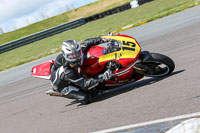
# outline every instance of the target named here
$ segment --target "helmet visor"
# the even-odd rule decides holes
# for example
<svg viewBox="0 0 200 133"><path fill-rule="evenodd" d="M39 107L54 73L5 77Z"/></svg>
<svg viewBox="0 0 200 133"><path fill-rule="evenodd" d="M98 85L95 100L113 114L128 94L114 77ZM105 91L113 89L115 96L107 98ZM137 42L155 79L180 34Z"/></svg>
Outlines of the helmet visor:
<svg viewBox="0 0 200 133"><path fill-rule="evenodd" d="M67 58L70 60L76 59L80 57L81 56L81 52L79 51L77 51L77 52L69 54L68 56L67 54Z"/></svg>
<svg viewBox="0 0 200 133"><path fill-rule="evenodd" d="M81 60L82 56L82 51L80 50L78 51L73 52L75 53L65 54L64 55L65 59L69 62L76 62L80 60Z"/></svg>

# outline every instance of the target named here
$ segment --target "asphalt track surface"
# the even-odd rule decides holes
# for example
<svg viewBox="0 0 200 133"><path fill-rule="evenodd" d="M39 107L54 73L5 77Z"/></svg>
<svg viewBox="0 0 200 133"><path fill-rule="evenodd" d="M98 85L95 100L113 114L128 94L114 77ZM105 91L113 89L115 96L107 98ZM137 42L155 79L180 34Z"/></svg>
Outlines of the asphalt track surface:
<svg viewBox="0 0 200 133"><path fill-rule="evenodd" d="M124 32L129 35L138 36L140 45L143 49L168 55L173 59L176 65L175 71L169 76L161 78L147 78L132 84L130 84L117 90L107 94L93 103L85 106L80 106L77 104L68 106L71 100L55 97L46 96L45 91L51 87L50 82L47 80L36 79L28 76L21 80L21 79L11 83L7 82L7 85L0 85L0 131L6 133L22 133L26 132L31 133L83 133L92 132L110 128L149 121L164 118L198 112L200 112L200 89L199 85L200 73L200 58L199 60L200 52L200 6L164 18ZM12 73L12 69L1 73L1 80L4 80L2 74L6 75L6 72ZM181 23L180 19L186 17L186 16L190 18ZM145 33L145 27L149 30ZM140 34L135 34L140 30ZM166 25L164 27L158 24ZM169 22L174 22L170 24Z"/></svg>

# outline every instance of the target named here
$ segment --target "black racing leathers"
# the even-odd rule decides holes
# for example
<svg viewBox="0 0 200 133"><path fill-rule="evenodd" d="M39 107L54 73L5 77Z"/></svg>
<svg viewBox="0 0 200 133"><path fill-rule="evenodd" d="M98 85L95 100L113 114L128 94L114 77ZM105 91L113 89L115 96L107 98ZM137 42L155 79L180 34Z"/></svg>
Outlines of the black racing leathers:
<svg viewBox="0 0 200 133"><path fill-rule="evenodd" d="M80 68L73 68L69 67L69 66L62 54L59 54L55 60L55 62L51 70L51 81L54 89L60 92L61 92L64 87L71 85L75 86L81 89L82 90L86 90L86 91L92 88L93 88L99 84L99 82L102 82L102 79L96 79L90 78L92 79L87 79L83 78L78 70ZM91 38L84 41L81 46L82 46L82 51L85 55L87 52L91 47L92 46L97 45L101 43L103 43L103 41L101 38L97 37L98 38Z"/></svg>

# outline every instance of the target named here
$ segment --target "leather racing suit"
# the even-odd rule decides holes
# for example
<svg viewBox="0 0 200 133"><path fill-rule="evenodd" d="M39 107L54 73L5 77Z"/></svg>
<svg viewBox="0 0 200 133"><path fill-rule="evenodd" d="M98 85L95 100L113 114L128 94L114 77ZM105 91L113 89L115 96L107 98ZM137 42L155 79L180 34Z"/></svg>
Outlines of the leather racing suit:
<svg viewBox="0 0 200 133"><path fill-rule="evenodd" d="M93 79L95 78L86 79L82 77L80 72L80 68L71 68L66 61L62 54L59 54L55 60L55 62L51 69L51 82L54 90L58 91L61 95L67 98L73 99L77 99L79 101L84 101L86 104L88 101L88 96L86 92L87 91L95 87L104 81L101 79ZM104 42L102 38L98 37L94 38L90 38L85 40L81 45L82 49L83 55L84 58L87 54L87 52L91 47L92 46L100 44Z"/></svg>

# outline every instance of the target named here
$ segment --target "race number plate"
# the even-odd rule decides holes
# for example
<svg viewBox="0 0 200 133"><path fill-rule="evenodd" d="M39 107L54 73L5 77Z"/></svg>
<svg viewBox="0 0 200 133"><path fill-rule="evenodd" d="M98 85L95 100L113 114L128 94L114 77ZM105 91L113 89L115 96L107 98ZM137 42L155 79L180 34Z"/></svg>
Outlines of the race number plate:
<svg viewBox="0 0 200 133"><path fill-rule="evenodd" d="M122 46L121 45L121 50L119 51L114 52L104 55L99 58L99 63L111 60L129 59L135 59L140 52L141 50L141 48L135 39L122 36L104 36L101 38L107 38L117 40L121 42Z"/></svg>

